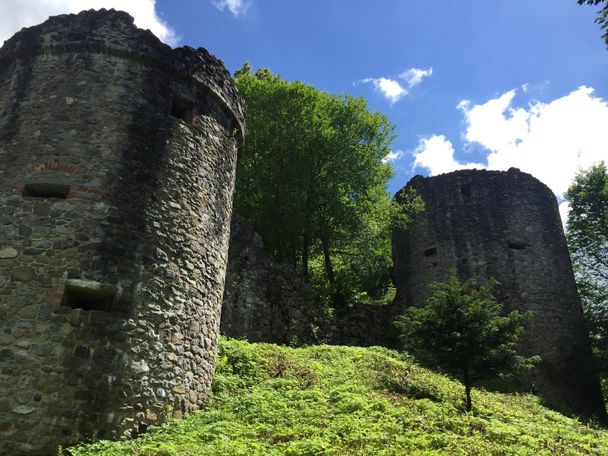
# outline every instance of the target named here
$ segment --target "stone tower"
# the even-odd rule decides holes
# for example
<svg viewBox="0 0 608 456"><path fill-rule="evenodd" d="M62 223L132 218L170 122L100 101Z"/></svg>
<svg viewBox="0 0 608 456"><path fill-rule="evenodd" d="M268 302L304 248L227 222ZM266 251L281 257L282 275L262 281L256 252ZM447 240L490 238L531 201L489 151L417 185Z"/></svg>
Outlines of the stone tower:
<svg viewBox="0 0 608 456"><path fill-rule="evenodd" d="M171 48L161 43L151 32L136 28L128 13L101 10L53 17L40 25L19 31L0 50L0 454L52 454L56 445L73 443L83 439L116 438L145 431L147 426L200 408L208 395L214 367L227 253L237 150L243 139L243 104L223 63L203 49Z"/></svg>
<svg viewBox="0 0 608 456"><path fill-rule="evenodd" d="M394 233L393 242L394 271L398 301L401 306L421 306L429 295L429 282L446 280L450 269L455 268L462 279L475 278L482 281L494 276L500 283L497 297L507 310L530 310L535 313L520 341L520 352L529 355L540 355L543 361L524 382L524 387L537 392L548 402L565 411L605 419L605 411L597 377L594 371L589 342L555 196L549 188L530 175L513 168L507 172L467 170L426 178L416 175L406 187L414 187L426 204L425 211L417 215L409 230Z"/></svg>

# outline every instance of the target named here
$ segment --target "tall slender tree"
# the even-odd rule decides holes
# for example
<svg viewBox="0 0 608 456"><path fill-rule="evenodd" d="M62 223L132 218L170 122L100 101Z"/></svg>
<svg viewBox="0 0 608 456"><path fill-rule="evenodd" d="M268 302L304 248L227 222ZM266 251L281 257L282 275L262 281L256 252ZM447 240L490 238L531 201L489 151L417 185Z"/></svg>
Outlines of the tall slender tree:
<svg viewBox="0 0 608 456"><path fill-rule="evenodd" d="M360 292L381 293L388 287L389 250L391 214L395 209L386 188L393 169L383 160L390 150L394 127L383 114L369 111L364 99L329 94L297 81L288 82L264 68L252 74L250 66L245 65L236 74L237 85L248 106L246 146L238 166L235 209L254 225L275 258L289 261L320 288L337 306ZM365 273L385 278L367 280ZM368 248L374 240L381 248ZM371 271L373 264L383 272ZM361 274L357 280L353 274Z"/></svg>

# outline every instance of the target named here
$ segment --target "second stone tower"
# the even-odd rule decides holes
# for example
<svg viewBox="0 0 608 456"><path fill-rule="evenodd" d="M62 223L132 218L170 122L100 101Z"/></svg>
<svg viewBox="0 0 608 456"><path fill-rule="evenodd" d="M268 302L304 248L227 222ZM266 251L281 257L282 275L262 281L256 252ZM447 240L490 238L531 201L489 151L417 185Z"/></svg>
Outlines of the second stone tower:
<svg viewBox="0 0 608 456"><path fill-rule="evenodd" d="M537 393L562 410L605 419L605 411L597 376L594 370L588 337L555 196L548 187L530 175L513 168L507 172L464 170L429 178L417 176L411 180L406 188L413 187L427 206L407 230L395 232L393 240L394 274L397 290L397 301L401 307L423 305L429 294L428 285L434 281L445 281L451 269L456 269L461 279L473 278L483 282L492 276L499 281L498 299L507 310L533 311L534 315L520 341L519 350L526 355L540 355L542 360L535 372L523 382L526 389Z"/></svg>

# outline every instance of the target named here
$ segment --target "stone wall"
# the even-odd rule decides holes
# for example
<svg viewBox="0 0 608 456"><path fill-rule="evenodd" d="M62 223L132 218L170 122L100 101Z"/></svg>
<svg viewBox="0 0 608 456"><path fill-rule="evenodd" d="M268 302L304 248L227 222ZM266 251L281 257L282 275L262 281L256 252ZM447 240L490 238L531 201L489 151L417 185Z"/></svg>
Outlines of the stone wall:
<svg viewBox="0 0 608 456"><path fill-rule="evenodd" d="M394 303L386 305L378 305L362 303L353 303L332 321L330 326L322 326L324 330L321 334L328 343L339 345L370 346L381 346L391 348L400 348L399 341L399 333L393 322L404 309Z"/></svg>
<svg viewBox="0 0 608 456"><path fill-rule="evenodd" d="M520 351L527 355L541 355L542 361L535 372L524 381L524 386L538 393L553 405L566 411L605 418L605 411L591 357L590 346L555 197L549 188L530 175L511 168L508 172L465 170L428 178L417 176L408 183L424 200L427 209L416 216L413 225L406 231L395 231L393 239L394 274L397 290L397 306L421 306L429 295L428 286L431 281L446 281L450 268L455 268L462 279L475 278L482 282L493 276L501 283L497 296L507 310L534 311L534 318L528 325L520 343Z"/></svg>
<svg viewBox="0 0 608 456"><path fill-rule="evenodd" d="M205 403L213 375L227 252L237 146L242 141L244 113L238 93L222 63L202 49L182 48L171 50L148 31L138 30L125 12L103 11L53 17L41 25L20 31L0 48L0 454L52 454L56 445L73 443L83 439L116 438L142 433L148 425L195 410Z"/></svg>
<svg viewBox="0 0 608 456"><path fill-rule="evenodd" d="M276 262L265 250L263 241L253 228L235 213L232 220L229 252L220 328L221 333L229 337L244 338L250 341L290 344L313 343L319 341L321 328L325 320L323 311L313 297L311 291L305 281L291 266Z"/></svg>
<svg viewBox="0 0 608 456"><path fill-rule="evenodd" d="M355 303L337 314L326 309L314 296L310 287L295 268L287 264L277 262L266 252L263 240L248 223L237 214L233 214L220 332L228 337L241 338L251 341L294 345L318 343L365 346L378 345L390 347L398 347L398 333L392 322L397 316L400 308L394 304L388 305L374 305Z"/></svg>

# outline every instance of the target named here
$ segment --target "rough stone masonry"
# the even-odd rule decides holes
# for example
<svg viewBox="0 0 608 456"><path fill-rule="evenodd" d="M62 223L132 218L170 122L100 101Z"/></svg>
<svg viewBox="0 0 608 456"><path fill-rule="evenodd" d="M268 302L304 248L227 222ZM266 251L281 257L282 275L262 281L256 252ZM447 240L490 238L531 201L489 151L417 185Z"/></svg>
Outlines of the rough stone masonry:
<svg viewBox="0 0 608 456"><path fill-rule="evenodd" d="M213 374L225 272L237 151L243 139L244 119L243 104L224 65L203 49L171 48L161 43L151 32L137 29L127 13L101 10L53 17L41 25L21 30L0 48L0 454L52 454L57 445L98 438L117 438L142 432L151 424L195 410L205 403Z"/></svg>
<svg viewBox="0 0 608 456"><path fill-rule="evenodd" d="M606 419L606 414L594 365L571 264L555 197L549 188L530 175L513 168L507 172L470 170L458 171L429 178L415 176L406 187L413 187L427 205L407 230L396 230L393 239L394 277L397 290L397 303L400 308L422 305L429 295L430 282L447 280L450 269L456 269L461 279L474 278L482 282L492 276L499 281L498 298L507 310L533 311L534 315L520 341L519 350L526 355L539 355L543 358L534 373L523 380L523 387L537 393L553 406L567 412Z"/></svg>

